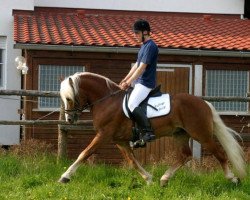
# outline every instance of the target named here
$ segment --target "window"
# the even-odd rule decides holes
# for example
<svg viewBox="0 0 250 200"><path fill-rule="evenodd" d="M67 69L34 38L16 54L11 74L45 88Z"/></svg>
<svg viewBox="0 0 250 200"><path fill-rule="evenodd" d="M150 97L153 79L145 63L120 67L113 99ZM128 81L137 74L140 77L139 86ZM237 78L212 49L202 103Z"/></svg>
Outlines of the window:
<svg viewBox="0 0 250 200"><path fill-rule="evenodd" d="M65 78L77 72L82 72L86 69L82 66L69 66L49 65L39 65L39 89L42 91L59 91L60 89L60 79L61 77ZM60 98L52 97L54 98L48 97L40 97L39 100L39 109L44 109L49 110L47 109L53 108L52 109L61 107L60 106Z"/></svg>
<svg viewBox="0 0 250 200"><path fill-rule="evenodd" d="M249 72L247 71L229 70L207 70L206 73L206 96L210 96L239 97L246 97L246 93L248 92L249 84ZM225 111L229 112L230 111L247 112L248 110L248 103L246 102L241 102L228 101L224 102L212 102L212 103L218 111Z"/></svg>
<svg viewBox="0 0 250 200"><path fill-rule="evenodd" d="M0 36L0 87L3 87L4 85L4 69L5 57L6 41L6 37L2 36Z"/></svg>
<svg viewBox="0 0 250 200"><path fill-rule="evenodd" d="M4 50L0 49L0 87L3 87L3 51Z"/></svg>

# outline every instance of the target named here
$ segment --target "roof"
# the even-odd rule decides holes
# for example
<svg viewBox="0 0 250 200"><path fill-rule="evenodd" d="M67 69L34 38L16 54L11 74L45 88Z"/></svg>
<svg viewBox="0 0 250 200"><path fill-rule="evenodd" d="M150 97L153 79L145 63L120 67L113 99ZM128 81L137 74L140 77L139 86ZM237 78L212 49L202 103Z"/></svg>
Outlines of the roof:
<svg viewBox="0 0 250 200"><path fill-rule="evenodd" d="M221 50L246 51L250 51L250 20L244 20L234 16L214 15L190 14L167 13L147 12L119 11L91 10L87 9L37 8L33 11L19 11L17 10L13 12L14 20L14 42L22 44L61 45L78 46L113 47L137 47L140 45L135 39L132 29L132 25L137 19L142 18L149 21L152 29L152 38L160 48L181 49Z"/></svg>

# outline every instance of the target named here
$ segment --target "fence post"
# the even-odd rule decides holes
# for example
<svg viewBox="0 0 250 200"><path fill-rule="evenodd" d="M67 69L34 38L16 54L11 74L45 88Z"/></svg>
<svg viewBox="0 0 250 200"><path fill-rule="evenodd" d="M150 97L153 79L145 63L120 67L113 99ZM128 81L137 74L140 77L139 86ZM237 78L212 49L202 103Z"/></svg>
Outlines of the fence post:
<svg viewBox="0 0 250 200"><path fill-rule="evenodd" d="M62 129L60 123L58 126L58 154L57 161L62 160L62 159L67 157L67 133L68 131L64 129ZM61 104L60 111L59 120L65 120L64 105L61 99Z"/></svg>

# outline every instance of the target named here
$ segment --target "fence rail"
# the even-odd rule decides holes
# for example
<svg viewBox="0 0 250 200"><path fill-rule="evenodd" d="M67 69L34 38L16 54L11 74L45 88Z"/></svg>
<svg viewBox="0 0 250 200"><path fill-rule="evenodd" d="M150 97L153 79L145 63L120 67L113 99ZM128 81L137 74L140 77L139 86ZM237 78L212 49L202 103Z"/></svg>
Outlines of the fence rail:
<svg viewBox="0 0 250 200"><path fill-rule="evenodd" d="M4 95L11 96L15 95L16 96L33 96L37 97L41 96L46 97L59 97L59 95L60 95L58 91L47 91L29 90L0 90L0 95ZM218 97L204 96L200 96L200 98L201 98L208 101L241 101L245 102L250 101L250 93L247 93L247 97Z"/></svg>
<svg viewBox="0 0 250 200"><path fill-rule="evenodd" d="M37 97L41 96L46 97L59 97L59 92L55 91L46 91L30 90L0 90L0 95L4 95L11 96L15 95L16 96L33 96Z"/></svg>
<svg viewBox="0 0 250 200"><path fill-rule="evenodd" d="M208 101L214 101L218 102L225 101L237 101L244 102L248 102L250 101L250 97L215 97L205 96L201 96L202 99Z"/></svg>
<svg viewBox="0 0 250 200"><path fill-rule="evenodd" d="M63 110L63 105L61 105L59 120L32 120L12 121L2 120L0 121L0 125L34 125L38 126L51 125L58 125L58 160L67 156L67 134L68 130L74 130L78 129L83 130L93 130L93 121L91 120L82 120L77 122L72 125L66 122L65 120L65 116ZM59 97L59 92L55 91L46 91L26 90L0 90L0 95L9 96L13 95L17 96L46 97ZM247 97L214 97L202 96L201 98L208 101L234 101L249 102L250 100L250 93L247 93ZM249 122L247 126L250 126Z"/></svg>
<svg viewBox="0 0 250 200"><path fill-rule="evenodd" d="M80 120L73 124L70 124L64 120L22 120L12 121L4 120L0 120L0 125L35 125L39 126L50 125L62 125L73 126L84 125L88 125L93 124L93 121L91 120Z"/></svg>

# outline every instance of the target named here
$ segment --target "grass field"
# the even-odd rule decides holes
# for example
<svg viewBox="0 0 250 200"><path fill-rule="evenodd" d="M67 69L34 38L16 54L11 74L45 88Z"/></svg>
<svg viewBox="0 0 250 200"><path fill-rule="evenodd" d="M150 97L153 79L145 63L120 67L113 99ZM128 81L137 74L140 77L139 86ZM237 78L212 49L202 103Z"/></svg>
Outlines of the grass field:
<svg viewBox="0 0 250 200"><path fill-rule="evenodd" d="M48 153L46 145L35 143L27 148L17 147L7 151L0 150L0 200L29 200L33 199L42 200L52 199L59 200L126 200L141 200L190 199L205 200L218 199L227 200L231 199L250 200L250 178L244 179L240 185L236 186L226 180L225 179L220 169L209 172L203 172L199 170L194 171L186 167L182 169L174 176L166 187L162 188L159 183L159 179L166 169L166 166L160 165L147 166L146 169L154 175L153 184L148 186L136 172L125 167L118 167L103 165L93 165L83 164L79 169L69 184L64 184L56 183L59 177L72 162L68 160L57 163L55 155Z"/></svg>

